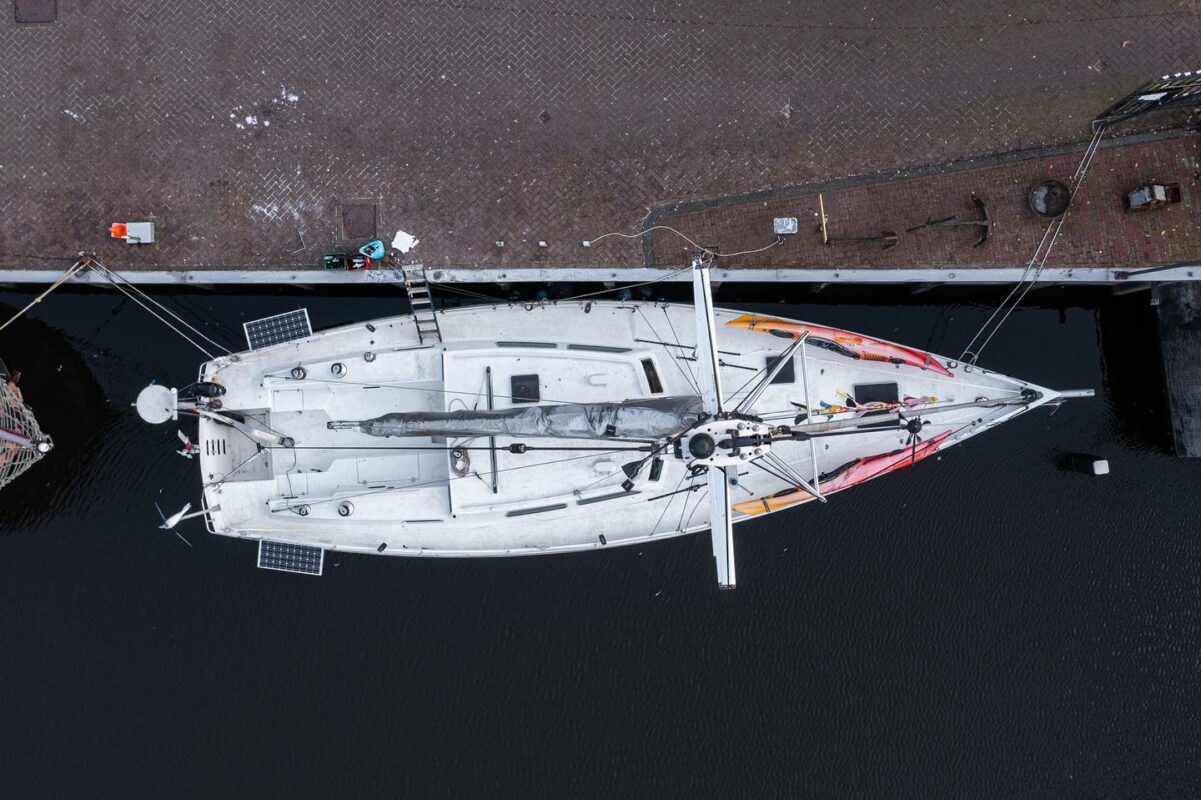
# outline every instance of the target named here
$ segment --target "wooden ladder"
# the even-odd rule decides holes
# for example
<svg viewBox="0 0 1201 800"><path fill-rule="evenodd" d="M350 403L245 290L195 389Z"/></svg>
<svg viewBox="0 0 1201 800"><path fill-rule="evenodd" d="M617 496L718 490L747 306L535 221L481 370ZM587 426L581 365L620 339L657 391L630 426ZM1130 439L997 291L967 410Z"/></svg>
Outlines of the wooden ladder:
<svg viewBox="0 0 1201 800"><path fill-rule="evenodd" d="M441 343L442 339L436 313L432 301L424 268L419 267L413 268L406 267L402 270L405 281L405 287L411 306L420 342L424 344L428 340Z"/></svg>

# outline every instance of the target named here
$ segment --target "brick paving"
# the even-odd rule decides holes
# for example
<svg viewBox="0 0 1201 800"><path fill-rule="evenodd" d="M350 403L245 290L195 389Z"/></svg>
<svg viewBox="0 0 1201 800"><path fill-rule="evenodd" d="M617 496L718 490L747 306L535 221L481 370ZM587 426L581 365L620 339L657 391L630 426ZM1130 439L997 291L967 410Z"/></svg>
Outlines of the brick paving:
<svg viewBox="0 0 1201 800"><path fill-rule="evenodd" d="M1082 158L1084 146L1055 154L1024 153L997 159L983 166L970 162L891 180L851 180L790 189L682 208L664 207L651 216L654 224L673 227L701 245L726 253L751 252L773 242L772 221L774 217L797 217L799 232L762 253L718 259L721 265L752 267L985 267L1026 266L1050 224L1030 211L1027 200L1029 187L1045 179L1070 180ZM1185 133L1146 141L1115 141L1097 150L1046 264L1050 266L1112 267L1175 264L1201 257L1201 135ZM1135 213L1124 212L1121 199L1131 189L1156 180L1181 184L1182 203ZM985 202L993 222L992 234L986 244L975 248L981 230L962 227L930 227L907 233L908 228L954 215L961 221L981 218L971 199L972 192ZM667 230L651 232L652 264L684 264L695 249ZM878 236L885 230L897 233L896 245L886 250L876 241L838 241L840 237ZM829 244L823 245L818 227L819 190L826 210Z"/></svg>
<svg viewBox="0 0 1201 800"><path fill-rule="evenodd" d="M697 0L687 3L604 0L445 2L414 0L211 0L59 0L57 22L19 25L10 5L0 24L0 266L42 266L34 257L94 248L114 268L278 267L312 263L342 236L341 205L373 202L381 234L403 228L422 238L414 257L432 266L534 266L643 263L640 243L610 243L585 251L577 242L609 230L637 230L649 210L660 205L1086 139L1088 118L1150 77L1200 67L1201 24L1196 0L1046 0L991 4L944 0L867 0L849 5L807 0ZM138 250L105 240L108 223L149 217L158 223L160 244Z"/></svg>

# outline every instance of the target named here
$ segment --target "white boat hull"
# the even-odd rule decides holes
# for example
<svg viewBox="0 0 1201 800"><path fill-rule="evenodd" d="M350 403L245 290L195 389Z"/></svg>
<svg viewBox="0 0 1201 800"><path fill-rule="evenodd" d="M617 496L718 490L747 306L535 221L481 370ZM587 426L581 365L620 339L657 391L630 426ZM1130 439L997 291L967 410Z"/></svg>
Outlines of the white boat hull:
<svg viewBox="0 0 1201 800"><path fill-rule="evenodd" d="M440 312L441 343L421 343L411 316L400 316L337 329L204 364L200 379L224 386L223 411L236 411L294 442L294 447L260 447L245 434L202 417L198 444L210 530L217 534L373 554L432 557L483 557L562 553L642 543L709 529L708 479L669 455L641 470L627 492L622 465L641 459L646 453L557 448L635 448L638 442L495 437L458 438L379 438L354 430L330 430L332 420L363 420L386 414L488 409L505 409L521 404L519 395L535 384L542 404L607 402L699 394L694 373L696 332L692 306L599 302L525 306L484 306ZM809 339L777 380L755 402L749 413L774 425L790 425L807 410L803 424L861 418L865 410L847 410L852 396L883 395L871 408L906 407L926 420L918 443L897 428L774 444L773 452L838 503L837 492L924 459L1059 396L1047 389L881 341L809 326ZM772 357L792 342L772 326L802 324L718 309L716 317L721 384L732 408ZM734 523L802 505L811 498L776 476L746 465L730 490ZM515 442L530 446L523 454L508 451ZM985 398L1009 404L972 405Z"/></svg>

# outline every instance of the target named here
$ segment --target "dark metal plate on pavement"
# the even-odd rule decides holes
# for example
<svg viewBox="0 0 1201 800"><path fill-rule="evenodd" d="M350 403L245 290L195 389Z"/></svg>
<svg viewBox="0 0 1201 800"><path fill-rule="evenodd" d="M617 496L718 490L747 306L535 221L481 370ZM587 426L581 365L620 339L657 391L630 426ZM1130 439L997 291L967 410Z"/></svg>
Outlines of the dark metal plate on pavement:
<svg viewBox="0 0 1201 800"><path fill-rule="evenodd" d="M17 23L51 23L56 21L57 15L57 0L14 0L15 18Z"/></svg>

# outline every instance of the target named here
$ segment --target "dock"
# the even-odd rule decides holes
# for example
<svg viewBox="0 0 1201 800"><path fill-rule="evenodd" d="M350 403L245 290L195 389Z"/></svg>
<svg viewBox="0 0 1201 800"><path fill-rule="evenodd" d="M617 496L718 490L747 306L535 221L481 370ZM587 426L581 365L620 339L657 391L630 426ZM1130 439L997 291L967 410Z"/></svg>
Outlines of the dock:
<svg viewBox="0 0 1201 800"><path fill-rule="evenodd" d="M1034 182L1071 175L1086 149L1085 143L974 158L959 162L658 206L643 219L640 236L575 243L571 259L557 264L541 259L523 264L484 263L448 266L393 252L385 264L362 270L327 270L304 264L263 267L120 265L123 260L153 258L157 244L138 249L118 244L101 248L104 262L142 285L245 285L368 286L404 282L404 273L425 271L429 282L486 284L613 283L688 280L687 273L675 274L700 245L715 252L713 280L745 283L905 285L911 294L946 285L990 285L1034 281L1043 285L1086 286L1113 284L1122 292L1201 278L1201 136L1189 129L1171 128L1155 132L1117 136L1101 142L1046 260L1032 260L1050 226L1029 208L1026 195ZM1125 211L1121 200L1130 189L1161 179L1183 185L1180 203L1140 212ZM42 284L55 280L65 259L54 264L0 269L0 282ZM796 233L778 238L771 232L776 218L796 220ZM100 283L100 277L84 272L72 281L77 284ZM826 213L827 243L818 221L819 207ZM641 263L630 261L630 253L641 255Z"/></svg>
<svg viewBox="0 0 1201 800"><path fill-rule="evenodd" d="M1174 447L1177 457L1201 457L1201 287L1194 283L1183 283L1160 289L1157 311L1159 333Z"/></svg>
<svg viewBox="0 0 1201 800"><path fill-rule="evenodd" d="M1201 37L1194 15L1153 0L1127 1L1119 18L1055 10L1027 1L1007 5L876 2L845 8L809 0L743 5L707 0L656 10L639 3L532 0L521 4L397 3L381 0L194 4L130 0L116 25L105 3L43 3L52 18L29 24L0 14L0 66L6 113L0 123L0 283L44 283L83 250L137 282L199 284L391 282L404 267L423 266L433 281L509 282L650 280L688 261L657 237L649 259L643 229L653 220L688 229L730 253L736 246L723 210L750 216L748 201L772 203L801 220L798 235L768 259L722 259L721 268L752 281L962 281L962 266L979 268L968 280L1007 283L1026 262L1027 233L1001 258L1005 200L997 197L996 259L952 250L935 275L903 239L888 260L857 258L852 247L839 259L810 258L797 244L813 229L812 190L827 191L835 235L920 221L908 187L947 184L930 213L970 212L965 188L996 190L973 171L1015 158L1056 175L1075 158L1095 115L1163 71L1196 69ZM419 237L417 248L379 275L320 274L321 256L399 231ZM1153 148L1168 145L1129 137L1160 134L1189 120L1185 114L1115 125L1092 173L1126 144ZM1112 263L1080 256L1047 264L1055 281L1110 281ZM156 243L134 246L108 238L110 224L153 221ZM950 230L926 230L923 241L958 241ZM758 221L745 234L763 245Z"/></svg>

